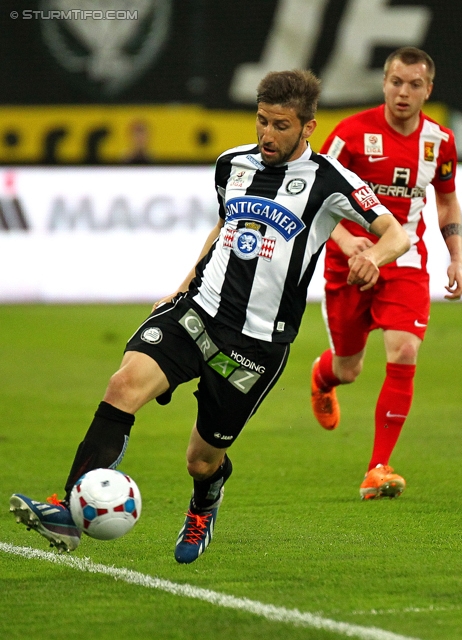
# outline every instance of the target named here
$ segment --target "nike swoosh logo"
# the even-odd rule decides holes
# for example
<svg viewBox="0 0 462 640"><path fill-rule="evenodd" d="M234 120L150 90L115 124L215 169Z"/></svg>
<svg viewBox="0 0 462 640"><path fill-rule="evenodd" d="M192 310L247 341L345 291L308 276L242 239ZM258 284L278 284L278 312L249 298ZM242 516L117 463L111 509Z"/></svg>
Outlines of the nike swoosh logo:
<svg viewBox="0 0 462 640"><path fill-rule="evenodd" d="M388 159L388 157L375 157L369 156L368 158L369 162L374 163L372 162L377 162L382 161L386 159Z"/></svg>
<svg viewBox="0 0 462 640"><path fill-rule="evenodd" d="M426 324L420 323L419 321L415 320L414 325L417 327L425 327L428 325Z"/></svg>
<svg viewBox="0 0 462 640"><path fill-rule="evenodd" d="M400 414L394 414L389 411L388 411L386 415L387 418L406 418L407 416Z"/></svg>

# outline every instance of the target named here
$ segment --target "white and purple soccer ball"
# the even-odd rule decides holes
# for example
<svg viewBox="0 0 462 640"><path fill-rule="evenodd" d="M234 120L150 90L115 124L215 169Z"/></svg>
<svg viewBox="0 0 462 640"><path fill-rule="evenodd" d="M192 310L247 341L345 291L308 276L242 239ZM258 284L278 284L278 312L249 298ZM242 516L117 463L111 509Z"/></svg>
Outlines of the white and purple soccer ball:
<svg viewBox="0 0 462 640"><path fill-rule="evenodd" d="M140 517L142 504L141 496L138 486L130 476L113 469L100 468L91 471L82 476L73 487L70 498L70 509L72 517L77 527L84 533L91 537L103 540L116 539L128 533L134 526Z"/></svg>

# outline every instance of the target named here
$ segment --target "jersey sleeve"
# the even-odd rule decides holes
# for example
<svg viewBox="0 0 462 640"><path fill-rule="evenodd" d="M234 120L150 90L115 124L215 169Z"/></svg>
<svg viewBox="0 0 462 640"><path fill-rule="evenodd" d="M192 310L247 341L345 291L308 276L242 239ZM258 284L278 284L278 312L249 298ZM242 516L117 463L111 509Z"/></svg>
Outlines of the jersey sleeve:
<svg viewBox="0 0 462 640"><path fill-rule="evenodd" d="M455 180L457 161L457 154L455 141L453 131L447 130L449 134L449 139L441 143L440 153L438 158L438 162L434 178L431 182L436 191L444 193L451 193L456 190Z"/></svg>
<svg viewBox="0 0 462 640"><path fill-rule="evenodd" d="M225 202L226 185L229 177L231 168L229 160L224 156L220 156L216 162L215 173L215 189L217 194L218 206L218 211L220 218L224 220L226 215Z"/></svg>
<svg viewBox="0 0 462 640"><path fill-rule="evenodd" d="M340 162L329 156L318 156L321 163L326 163L326 172L329 177L329 183L332 187L332 192L325 201L323 207L337 222L346 219L357 223L369 232L370 226L378 216L391 213L379 200L377 196L368 185L355 173L344 167Z"/></svg>

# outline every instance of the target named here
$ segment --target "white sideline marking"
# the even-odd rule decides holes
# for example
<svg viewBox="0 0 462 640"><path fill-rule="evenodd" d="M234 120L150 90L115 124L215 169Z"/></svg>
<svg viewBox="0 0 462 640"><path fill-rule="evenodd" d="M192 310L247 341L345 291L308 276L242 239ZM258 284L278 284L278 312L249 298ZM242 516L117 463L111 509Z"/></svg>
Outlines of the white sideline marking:
<svg viewBox="0 0 462 640"><path fill-rule="evenodd" d="M461 609L461 607L456 605L443 607L431 605L427 607L407 607L400 609L388 609L380 610L376 609L366 610L359 610L350 612L353 615L385 615L405 613L424 613L439 612L456 611Z"/></svg>
<svg viewBox="0 0 462 640"><path fill-rule="evenodd" d="M53 552L47 552L27 547L20 547L5 543L0 543L0 551L32 559L38 559L73 568L83 572L98 573L111 576L117 580L144 587L156 589L180 596L201 600L222 607L244 611L273 621L288 623L298 626L327 630L349 637L355 637L361 640L419 640L419 639L400 635L374 627L367 627L336 621L313 614L301 612L297 609L288 609L265 604L245 598L240 598L185 584L179 584L124 568L118 568L94 563L88 558L81 558Z"/></svg>

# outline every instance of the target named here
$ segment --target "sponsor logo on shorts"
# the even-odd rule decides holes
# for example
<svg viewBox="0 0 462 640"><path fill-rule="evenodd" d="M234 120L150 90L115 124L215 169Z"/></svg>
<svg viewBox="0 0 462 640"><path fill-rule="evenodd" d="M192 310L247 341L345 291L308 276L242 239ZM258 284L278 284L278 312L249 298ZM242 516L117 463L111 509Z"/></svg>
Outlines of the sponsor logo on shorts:
<svg viewBox="0 0 462 640"><path fill-rule="evenodd" d="M196 343L202 354L204 359L208 366L221 376L226 379L241 392L245 394L249 391L265 371L264 367L255 363L234 351L232 351L231 357L221 352L212 340L205 329L203 322L199 315L194 310L189 309L179 321L179 322ZM253 367L254 371L250 370Z"/></svg>
<svg viewBox="0 0 462 640"><path fill-rule="evenodd" d="M229 436L225 435L220 434L222 433L216 432L215 431L214 436L215 438L221 440L230 440L234 439L234 436L230 435Z"/></svg>
<svg viewBox="0 0 462 640"><path fill-rule="evenodd" d="M192 337L196 340L197 338L205 329L204 325L200 317L194 310L190 309L179 321L179 322L185 329L189 334Z"/></svg>
<svg viewBox="0 0 462 640"><path fill-rule="evenodd" d="M163 334L160 328L156 327L151 327L144 330L141 335L141 339L146 342L150 344L157 344L161 342L163 338Z"/></svg>
<svg viewBox="0 0 462 640"><path fill-rule="evenodd" d="M261 376L258 373L250 371L242 367L239 367L229 376L228 381L236 388L243 393L246 394L258 380Z"/></svg>
<svg viewBox="0 0 462 640"><path fill-rule="evenodd" d="M196 344L200 349L202 353L204 360L209 360L213 355L219 351L218 348L210 338L205 330L196 340Z"/></svg>
<svg viewBox="0 0 462 640"><path fill-rule="evenodd" d="M220 352L210 360L209 359L208 365L223 377L228 378L235 369L239 367L239 364L221 352Z"/></svg>
<svg viewBox="0 0 462 640"><path fill-rule="evenodd" d="M265 373L265 367L258 364L233 350L231 352L231 357L238 363L247 368L251 370L257 371L259 373Z"/></svg>

